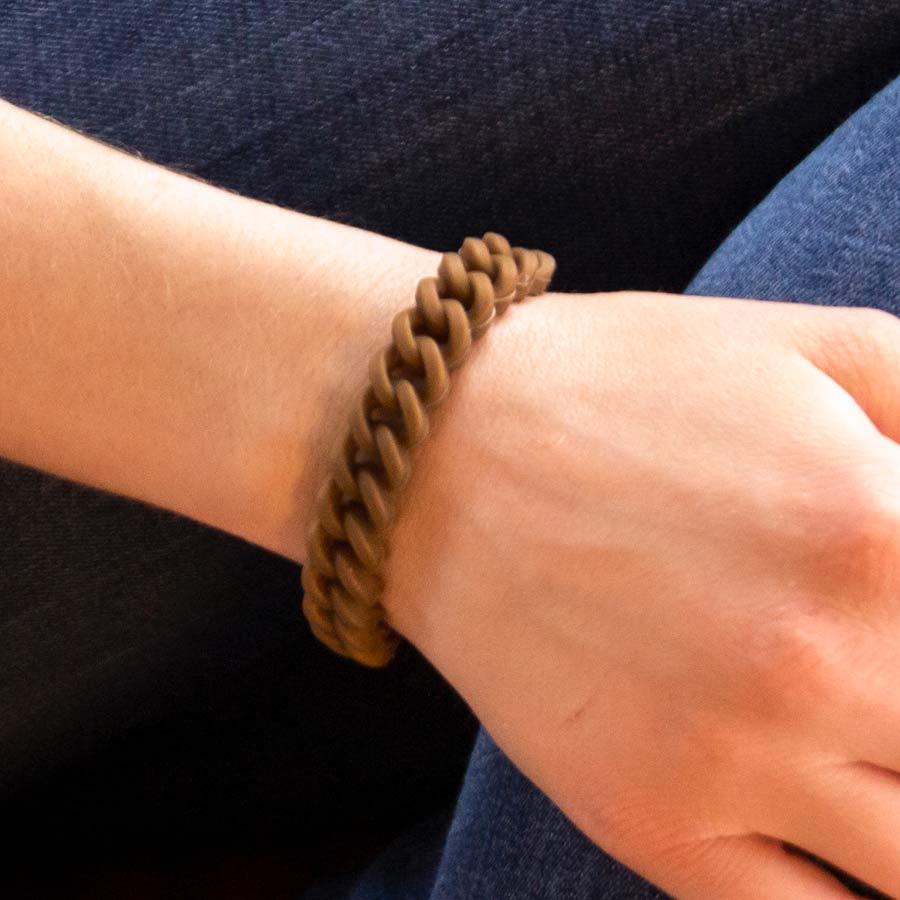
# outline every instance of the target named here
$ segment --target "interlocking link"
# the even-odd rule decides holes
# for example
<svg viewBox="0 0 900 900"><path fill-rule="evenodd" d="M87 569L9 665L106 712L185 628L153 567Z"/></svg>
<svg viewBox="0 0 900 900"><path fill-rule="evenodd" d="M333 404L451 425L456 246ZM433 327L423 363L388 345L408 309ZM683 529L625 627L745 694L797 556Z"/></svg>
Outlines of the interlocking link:
<svg viewBox="0 0 900 900"><path fill-rule="evenodd" d="M443 253L436 277L423 277L416 288L415 305L401 311L393 318L390 342L370 360L368 385L350 415L349 428L331 476L323 484L316 503L316 516L307 536L307 561L302 570L303 611L315 636L335 652L371 667L385 666L394 655L400 638L387 622L382 600L385 585L380 573L389 551L387 535L396 513L399 494L411 475L411 451L430 431L427 409L440 403L450 391L450 372L464 361L474 340L481 336L495 318L528 295L538 295L546 289L557 267L554 257L543 251L511 246L504 236L488 231L481 238L467 237L457 253Z"/></svg>

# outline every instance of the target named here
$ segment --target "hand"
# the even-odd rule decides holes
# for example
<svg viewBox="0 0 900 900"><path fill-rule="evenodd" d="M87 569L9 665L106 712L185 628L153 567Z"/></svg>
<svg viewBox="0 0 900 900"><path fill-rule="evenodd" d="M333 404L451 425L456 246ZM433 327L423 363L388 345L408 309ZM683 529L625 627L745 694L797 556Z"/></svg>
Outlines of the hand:
<svg viewBox="0 0 900 900"><path fill-rule="evenodd" d="M420 450L391 539L384 598L393 624L417 645L457 688L507 755L596 843L679 900L836 900L853 896L834 877L781 845L788 841L888 894L900 896L900 450L900 326L894 316L873 310L654 294L550 295L516 306L475 345Z"/></svg>

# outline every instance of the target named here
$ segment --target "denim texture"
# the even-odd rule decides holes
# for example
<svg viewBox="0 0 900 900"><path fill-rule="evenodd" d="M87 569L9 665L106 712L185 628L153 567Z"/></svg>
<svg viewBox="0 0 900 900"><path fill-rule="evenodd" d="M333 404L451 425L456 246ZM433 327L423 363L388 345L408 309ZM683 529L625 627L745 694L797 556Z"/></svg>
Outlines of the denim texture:
<svg viewBox="0 0 900 900"><path fill-rule="evenodd" d="M0 96L119 146L245 194L441 250L456 247L463 236L496 227L517 243L545 247L558 258L557 290L664 289L829 302L885 303L896 293L896 182L888 134L858 116L734 229L780 179L900 70L900 3L895 0L550 0L542 4L363 0L316 2L38 2L0 2ZM459 699L410 647L388 671L373 673L339 660L312 641L299 614L299 569L287 560L178 515L0 460L0 802L19 825L12 842L89 854L134 845L289 840L331 828L400 829L454 800L477 726ZM357 897L465 897L466 883L499 897L652 897L633 875L585 843L481 734L452 821L416 833L422 853L440 867L422 866L412 895L400 884L379 895L376 875L357 887ZM688 288L689 279L730 232L731 238ZM493 852L510 866L485 873ZM447 826L447 847L438 854L433 843ZM876 103L897 110L890 91Z"/></svg>

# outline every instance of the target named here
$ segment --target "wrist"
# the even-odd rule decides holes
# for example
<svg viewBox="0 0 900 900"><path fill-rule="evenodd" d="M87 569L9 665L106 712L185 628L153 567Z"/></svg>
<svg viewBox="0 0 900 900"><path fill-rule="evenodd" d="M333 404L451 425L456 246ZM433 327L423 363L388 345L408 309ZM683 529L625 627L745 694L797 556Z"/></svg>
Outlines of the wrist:
<svg viewBox="0 0 900 900"><path fill-rule="evenodd" d="M244 450L253 475L254 508L261 518L242 525L247 539L304 564L306 535L315 514L315 500L321 486L334 467L351 413L367 382L369 362L378 349L390 341L392 318L403 308L413 303L418 280L434 271L441 253L333 222L297 214L294 221L296 246L319 247L317 271L303 275L313 293L297 303L297 262L286 257L267 303L287 309L271 337L286 334L280 353L267 355L264 364L271 375L262 381L268 396L258 398L268 415L248 437Z"/></svg>
<svg viewBox="0 0 900 900"><path fill-rule="evenodd" d="M514 304L474 343L464 364L451 375L451 389L445 401L430 412L430 434L415 451L410 480L403 490L383 572L386 587L382 601L391 625L441 668L448 654L464 648L481 629L489 605L483 602L504 589L490 580L491 560L486 556L493 540L488 523L496 519L498 510L493 508L520 456L542 451L545 437L535 383L548 352L548 335L553 333L548 307L568 296L552 292ZM473 572L478 572L478 597L472 597L467 587ZM505 507L521 498L506 496L500 501Z"/></svg>

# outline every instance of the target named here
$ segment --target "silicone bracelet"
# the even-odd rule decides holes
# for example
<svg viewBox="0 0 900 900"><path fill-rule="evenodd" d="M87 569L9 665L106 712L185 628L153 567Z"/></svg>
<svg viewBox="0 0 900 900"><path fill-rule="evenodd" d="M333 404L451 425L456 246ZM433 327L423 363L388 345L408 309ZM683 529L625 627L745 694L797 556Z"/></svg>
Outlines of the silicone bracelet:
<svg viewBox="0 0 900 900"><path fill-rule="evenodd" d="M316 515L307 537L307 561L302 570L303 611L315 636L335 652L371 667L385 666L394 655L400 638L388 623L381 601L385 587L380 572L389 551L388 532L397 512L400 493L411 473L411 451L429 432L427 409L441 403L450 389L449 372L465 360L473 340L481 336L493 320L526 296L543 293L556 270L555 258L543 251L511 246L504 236L488 231L481 238L467 237L457 253L443 253L436 277L421 278L416 289L415 305L399 312L392 322L392 341L372 358L369 368L370 382L350 416L350 426L332 474L323 484L317 498Z"/></svg>

